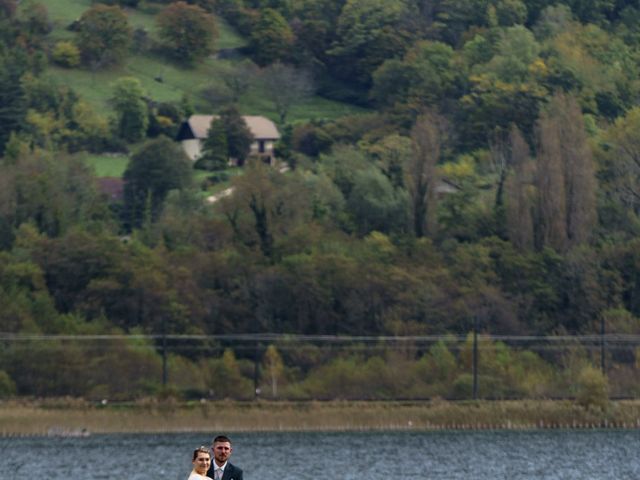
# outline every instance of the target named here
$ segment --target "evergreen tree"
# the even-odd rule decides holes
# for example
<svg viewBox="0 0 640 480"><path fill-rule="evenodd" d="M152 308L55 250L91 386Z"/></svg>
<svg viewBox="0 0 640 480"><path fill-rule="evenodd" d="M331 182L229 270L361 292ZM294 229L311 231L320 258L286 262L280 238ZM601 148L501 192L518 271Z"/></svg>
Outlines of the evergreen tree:
<svg viewBox="0 0 640 480"><path fill-rule="evenodd" d="M216 170L222 170L226 168L228 164L229 152L227 140L227 135L224 123L219 119L214 117L203 146L203 156L196 162L195 167L201 169L213 171Z"/></svg>
<svg viewBox="0 0 640 480"><path fill-rule="evenodd" d="M226 137L229 157L237 160L238 164L242 165L249 154L254 138L245 121L235 106L230 106L221 112L220 120L224 126L226 133Z"/></svg>
<svg viewBox="0 0 640 480"><path fill-rule="evenodd" d="M0 50L0 156L4 150L6 143L9 139L11 132L18 131L22 129L27 109L27 105L21 79L22 75L27 71L27 62L26 55L20 50L14 49L3 54Z"/></svg>
<svg viewBox="0 0 640 480"><path fill-rule="evenodd" d="M131 229L143 225L146 216L151 222L158 218L169 191L186 187L190 183L191 164L181 147L167 137L162 136L147 142L132 156L124 175L125 226Z"/></svg>

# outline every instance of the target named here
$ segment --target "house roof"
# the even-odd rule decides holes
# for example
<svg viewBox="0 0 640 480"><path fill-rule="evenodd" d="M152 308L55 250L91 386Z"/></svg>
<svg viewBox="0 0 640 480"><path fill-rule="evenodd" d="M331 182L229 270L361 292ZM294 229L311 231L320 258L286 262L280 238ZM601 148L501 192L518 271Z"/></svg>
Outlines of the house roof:
<svg viewBox="0 0 640 480"><path fill-rule="evenodd" d="M274 123L270 120L262 116L242 116L246 123L254 138L260 140L276 140L281 137ZM200 139L205 139L207 135L212 120L220 117L217 115L191 115L187 122L192 131L195 138Z"/></svg>

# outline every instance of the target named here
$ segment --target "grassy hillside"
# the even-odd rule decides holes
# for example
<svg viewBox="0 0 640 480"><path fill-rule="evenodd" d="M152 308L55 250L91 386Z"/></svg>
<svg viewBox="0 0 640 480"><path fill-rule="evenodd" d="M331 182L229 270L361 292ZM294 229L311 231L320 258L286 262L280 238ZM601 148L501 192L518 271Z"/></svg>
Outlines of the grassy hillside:
<svg viewBox="0 0 640 480"><path fill-rule="evenodd" d="M201 60L192 68L187 68L155 53L145 52L132 55L120 66L94 72L86 68L66 69L53 66L50 72L54 80L69 85L80 95L102 111L110 111L108 100L111 94L111 85L117 79L124 76L133 76L141 81L150 98L156 101L177 101L187 92L197 111L206 112L215 109L198 94L205 86L221 83L222 75L243 58L231 61L208 58ZM74 34L65 28L92 6L92 0L41 0L47 6L54 29L51 35L53 40L73 39ZM333 118L362 111L358 107L324 99L316 96L291 109L289 120L294 122L314 118ZM263 96L264 88L257 77L253 86L240 101L240 110L246 114L261 114L277 120L273 105ZM155 16L163 6L149 2L142 2L138 8L126 10L133 28L145 28L151 39L156 40ZM222 20L218 19L219 38L216 44L217 49L237 48L246 44L246 40ZM162 82L156 81L161 76Z"/></svg>

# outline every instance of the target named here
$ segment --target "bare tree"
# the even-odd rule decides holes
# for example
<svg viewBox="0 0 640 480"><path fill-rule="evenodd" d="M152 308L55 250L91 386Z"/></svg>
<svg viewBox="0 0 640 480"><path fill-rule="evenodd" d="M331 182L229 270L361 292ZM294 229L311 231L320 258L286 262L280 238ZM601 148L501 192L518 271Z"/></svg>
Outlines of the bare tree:
<svg viewBox="0 0 640 480"><path fill-rule="evenodd" d="M427 111L417 119L411 131L412 147L412 153L405 169L405 183L409 192L411 201L414 232L417 237L434 236L437 230L437 218L436 213L437 203L436 188L438 181L436 166L440 158L442 145L443 135L445 128L445 120L435 112Z"/></svg>
<svg viewBox="0 0 640 480"><path fill-rule="evenodd" d="M576 99L572 96L558 95L552 104L557 111L556 115L560 118L561 136L562 140L561 144L565 170L565 191L567 195L567 234L571 246L587 242L597 221L596 204L596 181L593 155L588 141L581 110Z"/></svg>
<svg viewBox="0 0 640 480"><path fill-rule="evenodd" d="M567 245L566 216L566 200L564 170L561 147L561 139L559 133L559 120L553 117L546 111L541 116L538 123L538 139L539 143L537 161L536 182L538 202L536 241L538 247L549 246L560 251L564 251Z"/></svg>
<svg viewBox="0 0 640 480"><path fill-rule="evenodd" d="M237 104L242 96L247 93L250 88L258 70L257 66L248 59L236 65L231 65L224 69L220 75L222 82L218 80L211 83L205 87L200 91L200 96L205 99L210 106L215 109L219 109L221 105Z"/></svg>
<svg viewBox="0 0 640 480"><path fill-rule="evenodd" d="M280 124L285 124L287 116L292 106L302 101L314 93L314 86L309 72L303 70L299 70L291 66L276 62L267 67L262 70L262 75L266 91L265 95L273 102L280 119Z"/></svg>
<svg viewBox="0 0 640 480"><path fill-rule="evenodd" d="M561 251L578 244L587 242L596 222L596 179L592 153L588 144L581 110L575 98L562 94L556 94L551 101L548 111L541 116L538 126L539 134L539 147L537 180L539 203L539 236L540 246L547 245Z"/></svg>
<svg viewBox="0 0 640 480"><path fill-rule="evenodd" d="M254 78L257 71L257 66L252 62L247 60L233 67L223 74L223 81L225 85L231 93L232 97L231 98L233 103L237 103L240 99L240 97L246 93L251 86L252 79Z"/></svg>
<svg viewBox="0 0 640 480"><path fill-rule="evenodd" d="M507 178L511 164L510 158L511 150L509 140L502 135L497 135L495 139L489 142L490 152L490 158L493 169L497 174L498 178L494 206L494 219L497 235L501 238L507 238L506 230L507 226L505 200L505 191Z"/></svg>
<svg viewBox="0 0 640 480"><path fill-rule="evenodd" d="M533 180L534 166L530 154L529 146L517 126L512 125L509 136L509 171L505 183L505 210L507 237L518 248L523 250L532 248L534 244L533 231Z"/></svg>

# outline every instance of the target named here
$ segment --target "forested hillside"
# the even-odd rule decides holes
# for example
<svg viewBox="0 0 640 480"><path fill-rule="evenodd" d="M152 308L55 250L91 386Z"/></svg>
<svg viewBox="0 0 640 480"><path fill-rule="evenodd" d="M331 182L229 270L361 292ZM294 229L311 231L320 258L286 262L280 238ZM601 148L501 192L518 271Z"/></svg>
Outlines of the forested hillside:
<svg viewBox="0 0 640 480"><path fill-rule="evenodd" d="M9 334L206 334L269 333L384 336L468 334L477 320L482 332L493 335L640 334L640 1L607 0L201 0L183 2L132 0L0 0L0 331ZM397 365L426 382L423 389L407 393L410 382L385 389L384 396L446 396L469 387L462 368L469 357L455 356L443 344L382 363L358 356L315 370L316 362L269 349L264 368L293 386L288 396L334 396L326 380L335 368L348 377L363 364L372 371L362 385L381 380L372 372ZM0 394L136 395L156 387L107 377L54 380L56 362L81 370L82 355L68 348L53 355L21 349L9 341L0 350ZM225 161L243 141L238 115L265 115L276 121L282 135L276 154L287 171L249 160L240 171L226 169ZM580 362L566 362L557 377L543 356L496 356L497 369L513 364L523 369L495 380L504 393L533 394L525 373L536 369L540 384L559 385L591 361L583 351ZM212 132L204 151L210 161L193 166L175 140L180 123L193 112L222 114L227 130ZM205 370L201 391L222 371L248 382L253 373L241 364L254 353L229 348L222 359L207 359L196 351L172 357L175 372ZM122 198L106 193L89 159L100 158L102 168L125 157ZM119 345L120 359L100 351L92 364L117 371L123 358L157 367L158 354L137 356L134 343ZM640 350L619 357L618 376L638 385ZM231 186L234 193L212 204L203 201L212 191Z"/></svg>

